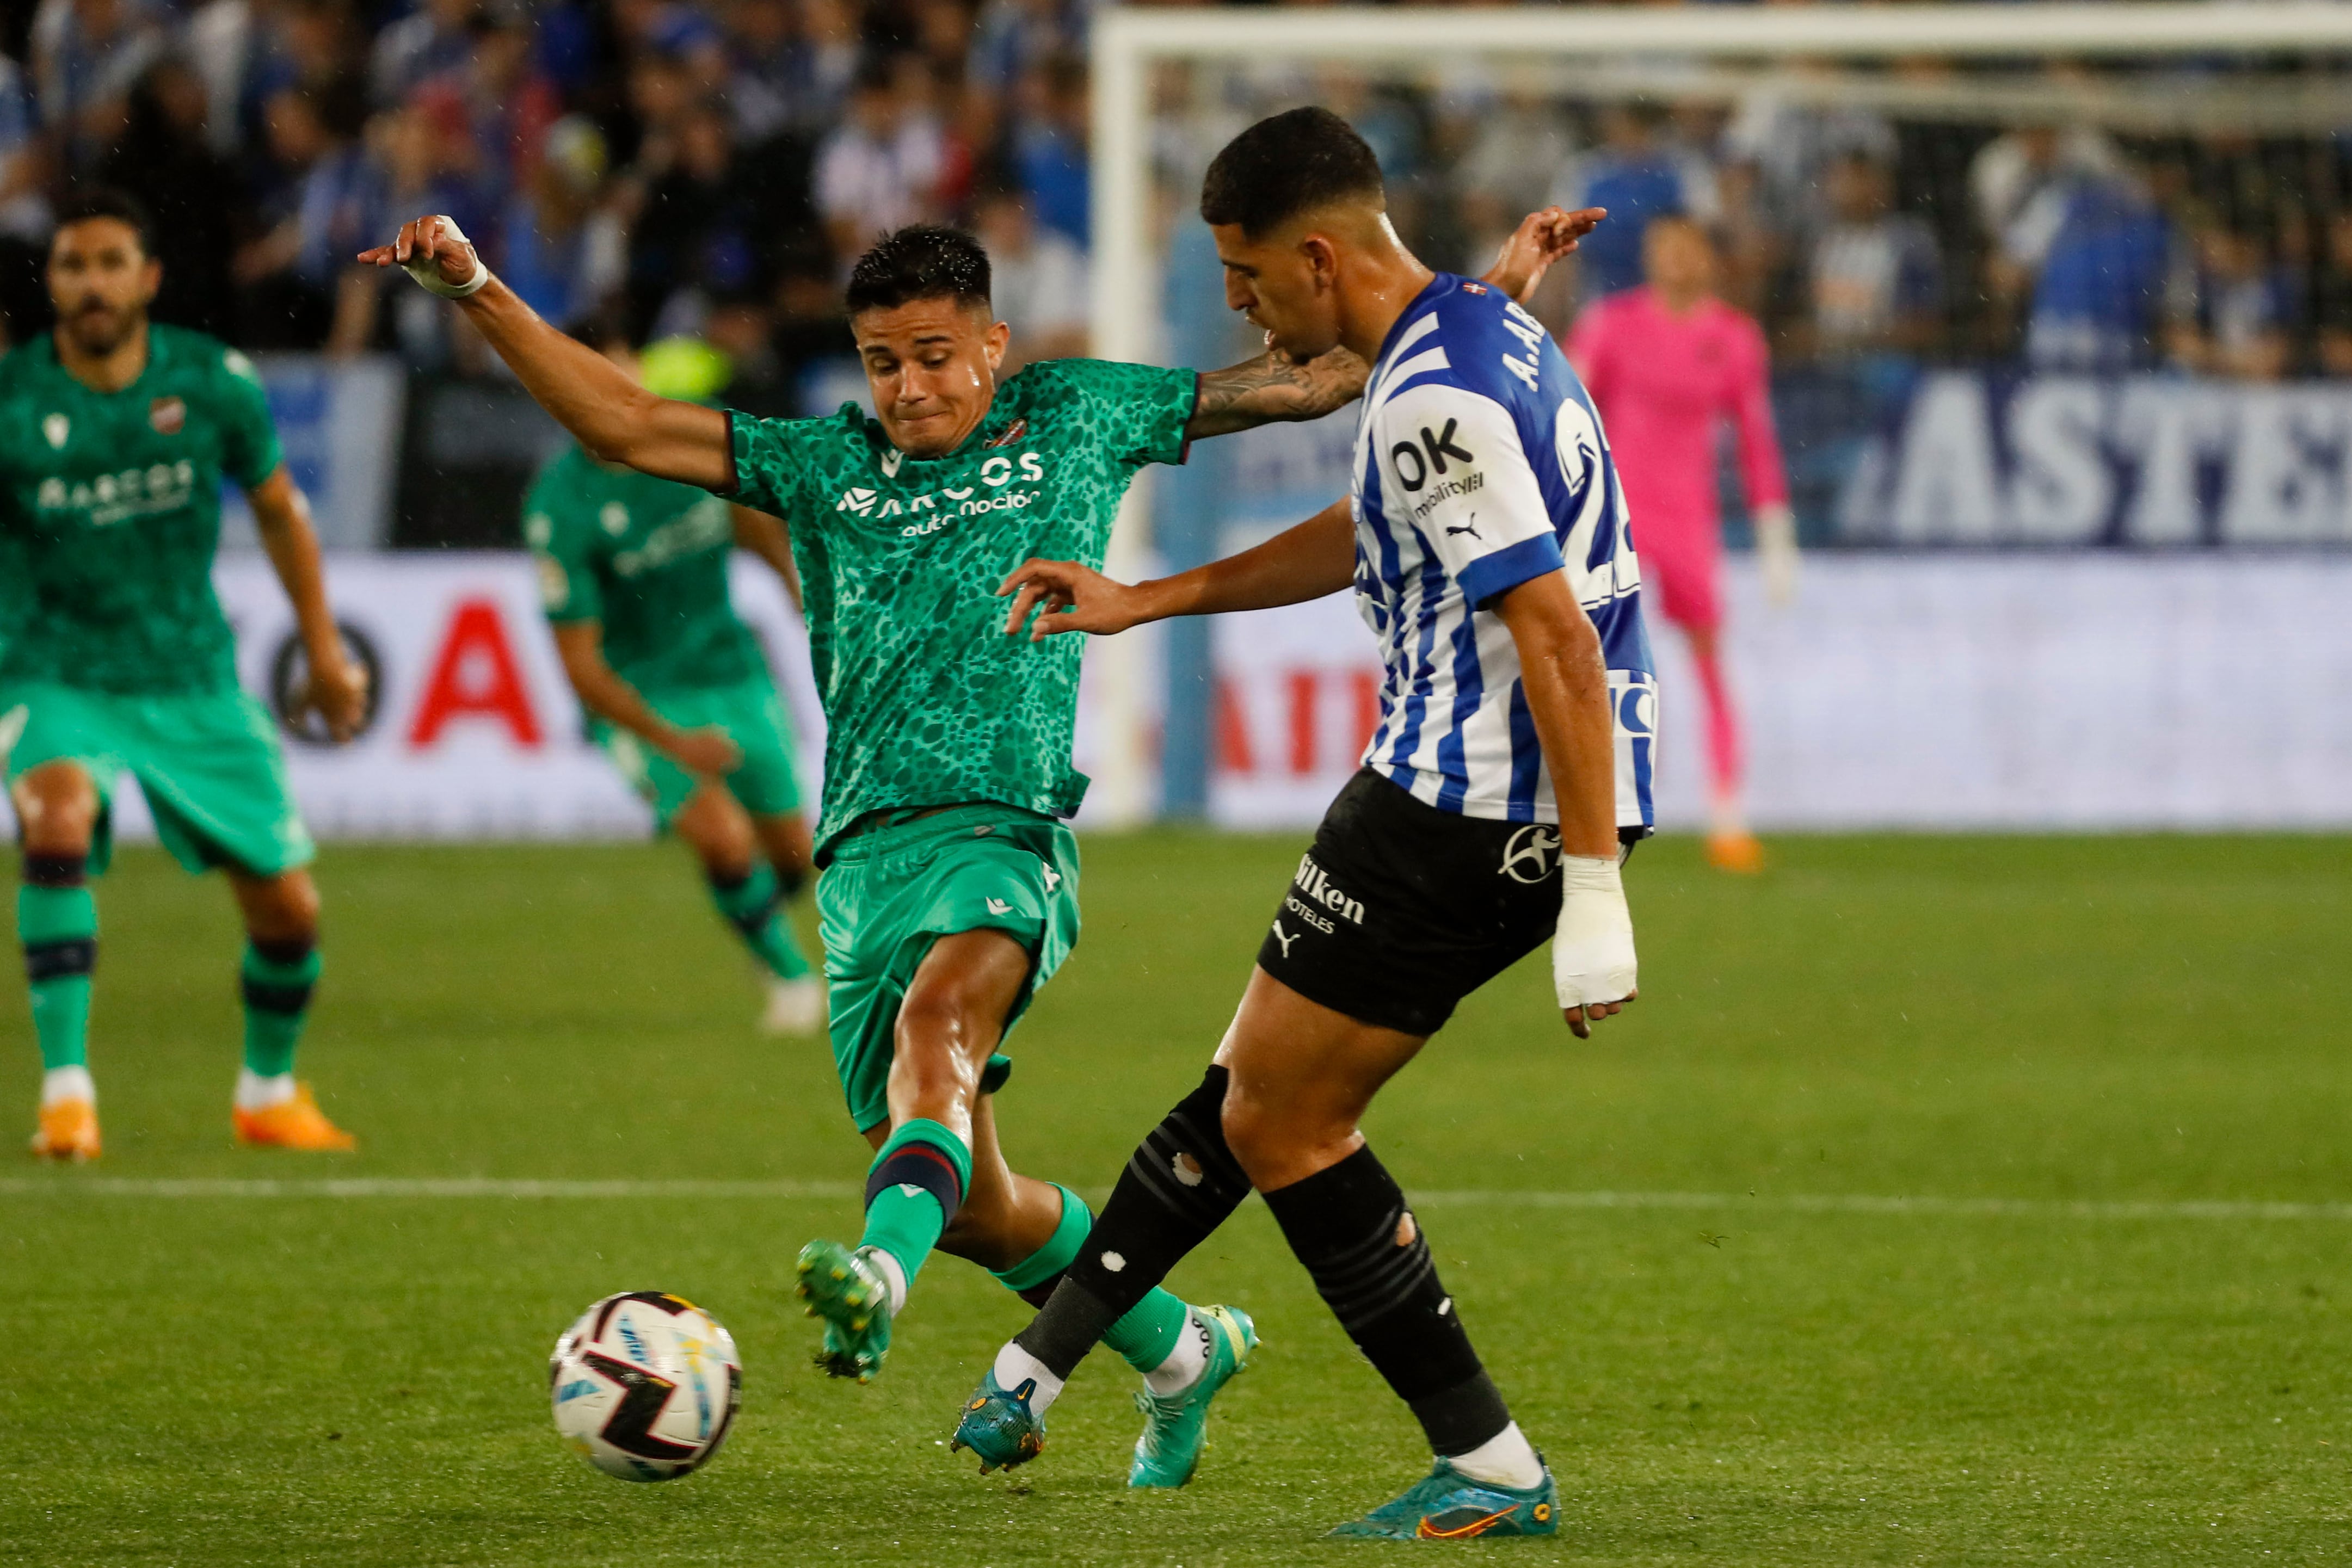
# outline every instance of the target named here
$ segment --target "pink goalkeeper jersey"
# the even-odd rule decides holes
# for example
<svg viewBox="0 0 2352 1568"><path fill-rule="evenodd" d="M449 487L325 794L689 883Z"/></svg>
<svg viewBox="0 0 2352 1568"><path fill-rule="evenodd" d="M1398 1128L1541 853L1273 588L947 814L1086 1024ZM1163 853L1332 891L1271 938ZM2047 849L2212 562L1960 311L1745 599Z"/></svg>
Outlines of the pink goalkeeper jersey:
<svg viewBox="0 0 2352 1568"><path fill-rule="evenodd" d="M1706 298L1684 316L1670 312L1649 287L1612 294L1581 312L1572 328L1568 350L1602 418L1629 504L1633 538L1646 567L1654 557L1710 556L1720 542L1717 433L1727 418L1737 432L1744 494L1751 508L1784 503L1789 494L1769 406L1765 340L1756 322L1720 300Z"/></svg>

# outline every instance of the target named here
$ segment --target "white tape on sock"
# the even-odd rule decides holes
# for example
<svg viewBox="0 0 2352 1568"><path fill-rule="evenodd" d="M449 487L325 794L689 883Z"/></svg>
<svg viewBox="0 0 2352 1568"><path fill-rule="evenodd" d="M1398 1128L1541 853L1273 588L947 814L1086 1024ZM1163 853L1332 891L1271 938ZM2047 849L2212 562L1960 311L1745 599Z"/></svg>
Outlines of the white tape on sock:
<svg viewBox="0 0 2352 1568"><path fill-rule="evenodd" d="M44 1074L40 1103L44 1109L60 1102L79 1100L95 1105L96 1094L94 1080L86 1066L66 1066L47 1070Z"/></svg>
<svg viewBox="0 0 2352 1568"><path fill-rule="evenodd" d="M1199 1312L1188 1311L1185 1327L1167 1358L1158 1366L1143 1375L1149 1391L1163 1396L1181 1392L1195 1384L1208 1366L1213 1327Z"/></svg>
<svg viewBox="0 0 2352 1568"><path fill-rule="evenodd" d="M1524 1490L1542 1484L1543 1463L1514 1421L1496 1436L1468 1453L1452 1457L1449 1461L1455 1469L1477 1480Z"/></svg>
<svg viewBox="0 0 2352 1568"><path fill-rule="evenodd" d="M297 1092L296 1081L291 1072L264 1077L247 1069L240 1068L235 1092L235 1104L237 1109L250 1113L261 1111L294 1099Z"/></svg>
<svg viewBox="0 0 2352 1568"><path fill-rule="evenodd" d="M998 1354L992 1372L998 1387L1010 1391L1017 1389L1024 1381L1034 1382L1035 1386L1029 1402L1033 1415L1042 1416L1062 1391L1066 1382L1016 1343L1008 1342Z"/></svg>

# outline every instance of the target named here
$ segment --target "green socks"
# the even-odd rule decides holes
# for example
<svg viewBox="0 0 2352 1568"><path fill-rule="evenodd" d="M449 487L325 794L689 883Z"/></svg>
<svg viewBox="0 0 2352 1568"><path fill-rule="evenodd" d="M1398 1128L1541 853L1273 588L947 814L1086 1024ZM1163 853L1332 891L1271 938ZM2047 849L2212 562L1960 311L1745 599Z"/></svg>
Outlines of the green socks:
<svg viewBox="0 0 2352 1568"><path fill-rule="evenodd" d="M898 1126L876 1155L866 1184L866 1224L859 1245L887 1252L899 1266L905 1283L910 1286L920 1266L961 1204L971 1176L971 1158L968 1146L953 1131L936 1122L915 1118Z"/></svg>
<svg viewBox="0 0 2352 1568"><path fill-rule="evenodd" d="M322 965L317 948L309 943L254 944L247 946L241 967L241 985L246 1018L244 1067L257 1078L277 1078L291 1073L296 1051L307 1019L307 1009Z"/></svg>
<svg viewBox="0 0 2352 1568"><path fill-rule="evenodd" d="M73 885L20 885L17 897L17 927L25 956L31 1008L44 1069L86 1067L92 973L97 953L97 924L94 900L88 887L79 884L78 866Z"/></svg>
<svg viewBox="0 0 2352 1568"><path fill-rule="evenodd" d="M745 943L776 977L788 980L800 978L811 973L811 966L800 949L785 915L782 892L772 865L759 860L746 876L730 883L711 875L708 882L714 904Z"/></svg>
<svg viewBox="0 0 2352 1568"><path fill-rule="evenodd" d="M1106 1330L1101 1341L1138 1372L1149 1373L1164 1364L1177 1344L1190 1315L1186 1304L1162 1288L1155 1287L1132 1309ZM1076 1258L1092 1228L1093 1218L1087 1205L1076 1194L1057 1185L1063 1202L1061 1219L1052 1238L1028 1259L993 1276L1017 1294L1026 1293L1057 1278Z"/></svg>

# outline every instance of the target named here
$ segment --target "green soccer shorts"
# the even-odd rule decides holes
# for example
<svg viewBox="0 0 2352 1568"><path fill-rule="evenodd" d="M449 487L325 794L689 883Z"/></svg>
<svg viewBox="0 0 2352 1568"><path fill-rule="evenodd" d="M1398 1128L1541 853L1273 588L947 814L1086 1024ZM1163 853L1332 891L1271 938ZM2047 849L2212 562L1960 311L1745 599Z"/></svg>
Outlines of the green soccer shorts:
<svg viewBox="0 0 2352 1568"><path fill-rule="evenodd" d="M888 1121L887 1086L894 1054L896 1020L908 987L936 937L975 929L1003 929L1033 955L1033 971L1005 1020L1006 1036L1067 956L1079 934L1079 859L1076 837L1058 821L1008 806L975 802L898 825L867 830L840 841L815 890L829 987L831 1041L849 1112L861 1133ZM982 1079L982 1092L993 1092L1009 1071L1009 1061L999 1056Z"/></svg>
<svg viewBox="0 0 2352 1568"><path fill-rule="evenodd" d="M112 794L123 773L135 778L156 821L160 841L192 873L226 867L267 878L310 863L316 848L295 807L274 722L262 706L241 691L140 695L105 693L47 684L12 685L0 710L0 727L17 731L5 763L10 782L42 764L65 758L87 768L100 792L101 808L91 844L90 871L102 873L111 860Z"/></svg>
<svg viewBox="0 0 2352 1568"><path fill-rule="evenodd" d="M754 816L778 815L798 810L803 803L791 724L778 692L771 681L754 678L733 685L677 692L643 694L647 704L665 720L681 728L720 727L742 752L742 765L723 780L730 793ZM592 724L592 734L638 795L653 808L658 828L666 831L675 815L698 786L700 779L629 732L598 719Z"/></svg>

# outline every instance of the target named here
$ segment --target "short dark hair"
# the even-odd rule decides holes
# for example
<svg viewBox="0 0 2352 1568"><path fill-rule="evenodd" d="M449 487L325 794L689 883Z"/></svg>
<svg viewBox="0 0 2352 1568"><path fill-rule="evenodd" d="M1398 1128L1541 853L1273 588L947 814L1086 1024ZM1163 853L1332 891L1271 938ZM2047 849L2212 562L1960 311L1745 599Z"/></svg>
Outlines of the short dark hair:
<svg viewBox="0 0 2352 1568"><path fill-rule="evenodd" d="M845 291L845 307L852 316L869 309L889 309L916 300L946 298L963 305L986 308L991 302L992 269L986 252L971 235L942 225L919 223L892 232L857 259Z"/></svg>
<svg viewBox="0 0 2352 1568"><path fill-rule="evenodd" d="M143 255L154 256L154 229L152 217L145 204L126 192L111 186L87 185L75 188L57 207L55 233L77 223L102 219L121 222L135 231Z"/></svg>
<svg viewBox="0 0 2352 1568"><path fill-rule="evenodd" d="M1384 201L1384 185L1376 154L1353 128L1337 115L1320 107L1306 107L1262 120L1239 134L1218 153L1203 178L1200 214L1211 225L1237 225L1248 237L1256 238L1307 212L1339 199L1370 197Z"/></svg>

